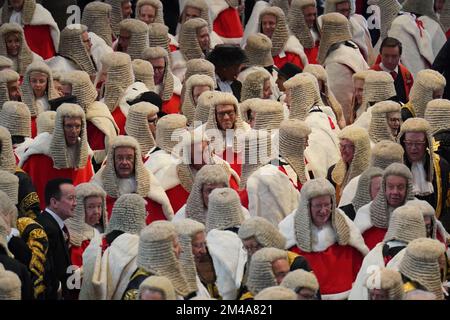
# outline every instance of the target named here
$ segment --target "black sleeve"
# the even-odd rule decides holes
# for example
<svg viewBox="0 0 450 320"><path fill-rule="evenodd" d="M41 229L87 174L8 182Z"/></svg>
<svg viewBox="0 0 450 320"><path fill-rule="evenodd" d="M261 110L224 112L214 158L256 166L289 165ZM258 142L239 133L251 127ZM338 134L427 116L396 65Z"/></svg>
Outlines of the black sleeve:
<svg viewBox="0 0 450 320"><path fill-rule="evenodd" d="M431 68L441 73L447 72L449 71L448 69L450 65L450 38L444 45L439 52L435 59Z"/></svg>
<svg viewBox="0 0 450 320"><path fill-rule="evenodd" d="M25 265L21 264L20 265L20 279L22 283L21 288L22 301L23 300L32 300L34 295L33 293L33 289L31 280L30 275Z"/></svg>
<svg viewBox="0 0 450 320"><path fill-rule="evenodd" d="M409 110L407 108L403 107L401 109L401 114L402 120L403 122L410 118L413 118L413 116Z"/></svg>
<svg viewBox="0 0 450 320"><path fill-rule="evenodd" d="M449 205L448 201L450 201L449 183L450 175L450 166L445 159L441 157L440 160L441 173L442 191L442 208L441 215L439 219L448 233L450 230L450 218Z"/></svg>
<svg viewBox="0 0 450 320"><path fill-rule="evenodd" d="M332 178L332 173L335 167L335 165L333 165L328 169L327 176L328 177L326 177L329 182L335 187L336 187L336 185Z"/></svg>
<svg viewBox="0 0 450 320"><path fill-rule="evenodd" d="M16 260L17 260L26 266L30 265L32 254L30 249L22 238L18 237L12 237L8 243L8 248L14 256Z"/></svg>
<svg viewBox="0 0 450 320"><path fill-rule="evenodd" d="M290 271L293 271L298 269L302 269L306 271L311 272L312 271L306 259L302 256L297 256L299 257L296 257L290 267Z"/></svg>
<svg viewBox="0 0 450 320"><path fill-rule="evenodd" d="M350 203L344 206L339 207L339 209L340 209L353 221L355 219L356 213L354 207L352 203Z"/></svg>
<svg viewBox="0 0 450 320"><path fill-rule="evenodd" d="M29 175L21 171L17 171L15 175L19 178L19 182L18 205L19 217L28 217L34 219L40 214L40 200L33 184Z"/></svg>

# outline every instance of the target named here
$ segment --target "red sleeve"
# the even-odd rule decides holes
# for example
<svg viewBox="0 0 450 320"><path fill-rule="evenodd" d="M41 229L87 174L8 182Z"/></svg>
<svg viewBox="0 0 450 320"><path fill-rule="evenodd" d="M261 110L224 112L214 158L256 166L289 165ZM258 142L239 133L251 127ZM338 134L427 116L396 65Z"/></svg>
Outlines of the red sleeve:
<svg viewBox="0 0 450 320"><path fill-rule="evenodd" d="M175 94L173 94L170 100L166 101L164 101L162 107L162 111L167 114L179 113L180 112L181 100L179 95Z"/></svg>
<svg viewBox="0 0 450 320"><path fill-rule="evenodd" d="M237 8L228 8L220 13L214 21L213 24L213 30L220 36L226 38L241 38L243 35L243 27L239 15Z"/></svg>
<svg viewBox="0 0 450 320"><path fill-rule="evenodd" d="M274 63L278 69L280 69L288 62L295 64L303 70L304 68L304 66L299 55L296 54L291 52L287 52L285 53L286 55L282 58L281 58L278 56L273 57Z"/></svg>
<svg viewBox="0 0 450 320"><path fill-rule="evenodd" d="M91 122L87 120L87 134L89 146L90 146L92 150L104 150L105 148L105 134L99 129Z"/></svg>
<svg viewBox="0 0 450 320"><path fill-rule="evenodd" d="M32 117L31 118L31 138L35 139L34 138L37 136L37 128L36 117L34 116Z"/></svg>
<svg viewBox="0 0 450 320"><path fill-rule="evenodd" d="M26 41L31 50L42 57L45 60L50 58L56 55L56 52L51 34L51 27L48 25L24 25L24 32Z"/></svg>
<svg viewBox="0 0 450 320"><path fill-rule="evenodd" d="M172 206L174 213L178 212L179 209L185 204L186 204L189 194L180 184L170 189L166 190L166 193Z"/></svg>

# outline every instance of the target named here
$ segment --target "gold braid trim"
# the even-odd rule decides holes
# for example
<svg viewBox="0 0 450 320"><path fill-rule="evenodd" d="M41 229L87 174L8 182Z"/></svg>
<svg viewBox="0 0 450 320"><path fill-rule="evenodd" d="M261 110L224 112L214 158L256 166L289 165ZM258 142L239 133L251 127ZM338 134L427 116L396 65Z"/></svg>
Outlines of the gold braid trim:
<svg viewBox="0 0 450 320"><path fill-rule="evenodd" d="M122 300L137 300L139 291L138 289L130 289L125 292ZM131 276L129 282L131 282L135 279L140 276L150 277L152 274L140 268Z"/></svg>
<svg viewBox="0 0 450 320"><path fill-rule="evenodd" d="M39 206L40 201L39 200L38 194L36 192L32 192L27 195L27 196L23 198L19 205L19 211L25 215L25 216L35 220L36 216L36 215L31 208L31 207L37 203Z"/></svg>
<svg viewBox="0 0 450 320"><path fill-rule="evenodd" d="M414 107L410 101L409 102L403 105L402 108L402 109L404 108L410 111L413 117L416 117L416 113Z"/></svg>
<svg viewBox="0 0 450 320"><path fill-rule="evenodd" d="M439 155L435 153L433 159L436 178L436 185L438 190L436 191L437 195L436 212L436 218L440 219L439 218L442 212L442 187L441 172L441 168L439 164L440 160L440 159ZM447 202L448 200L448 195L447 197Z"/></svg>

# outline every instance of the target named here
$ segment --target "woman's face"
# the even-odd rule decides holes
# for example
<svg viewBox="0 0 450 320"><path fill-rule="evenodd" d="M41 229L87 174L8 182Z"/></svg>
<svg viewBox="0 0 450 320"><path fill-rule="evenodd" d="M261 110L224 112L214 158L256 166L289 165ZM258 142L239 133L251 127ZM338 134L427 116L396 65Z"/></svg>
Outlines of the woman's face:
<svg viewBox="0 0 450 320"><path fill-rule="evenodd" d="M17 57L19 53L20 49L20 41L18 33L14 32L10 32L12 33L8 33L5 37L5 41L7 52L8 55L12 57Z"/></svg>
<svg viewBox="0 0 450 320"><path fill-rule="evenodd" d="M46 92L47 88L47 82L48 76L45 74L38 72L32 72L30 75L30 81L34 94L36 98L40 98L44 96Z"/></svg>

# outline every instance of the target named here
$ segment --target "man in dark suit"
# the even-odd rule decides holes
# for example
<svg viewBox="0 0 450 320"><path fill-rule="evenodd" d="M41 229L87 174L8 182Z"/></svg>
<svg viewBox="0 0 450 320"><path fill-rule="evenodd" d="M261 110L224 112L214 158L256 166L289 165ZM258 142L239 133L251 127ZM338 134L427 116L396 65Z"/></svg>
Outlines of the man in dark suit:
<svg viewBox="0 0 450 320"><path fill-rule="evenodd" d="M224 45L217 45L209 54L207 58L215 67L217 86L216 90L231 93L240 101L242 84L236 79L242 68L243 64L247 59L245 52L240 48L236 46L223 44Z"/></svg>
<svg viewBox="0 0 450 320"><path fill-rule="evenodd" d="M47 235L49 244L46 260L44 280L46 288L46 299L57 299L59 288L61 285L63 299L70 299L70 295L67 286L67 279L70 275L68 272L68 268L71 264L68 247L69 239L69 234L67 228L64 223L65 220L73 216L76 203L76 193L73 185L72 180L64 178L49 180L45 188L45 199L46 209L35 219L43 228Z"/></svg>

